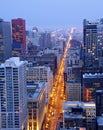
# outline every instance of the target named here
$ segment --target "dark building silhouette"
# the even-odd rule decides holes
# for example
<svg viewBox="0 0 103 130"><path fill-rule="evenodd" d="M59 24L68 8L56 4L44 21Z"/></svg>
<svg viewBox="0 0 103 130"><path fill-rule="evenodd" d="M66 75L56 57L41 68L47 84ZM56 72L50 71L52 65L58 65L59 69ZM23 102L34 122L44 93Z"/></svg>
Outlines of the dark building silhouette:
<svg viewBox="0 0 103 130"><path fill-rule="evenodd" d="M82 89L84 91L82 92L83 94L83 100L86 101L95 101L96 94L96 90L98 90L103 89L103 74L97 73L93 74L84 74L83 77L83 82L82 80L83 84L82 88L83 87Z"/></svg>
<svg viewBox="0 0 103 130"><path fill-rule="evenodd" d="M4 20L0 19L0 63L4 62L5 60L10 58L11 56L12 50L11 35L11 29L10 22L2 21Z"/></svg>
<svg viewBox="0 0 103 130"><path fill-rule="evenodd" d="M102 116L103 114L103 90L97 90L96 93L96 115L98 116Z"/></svg>

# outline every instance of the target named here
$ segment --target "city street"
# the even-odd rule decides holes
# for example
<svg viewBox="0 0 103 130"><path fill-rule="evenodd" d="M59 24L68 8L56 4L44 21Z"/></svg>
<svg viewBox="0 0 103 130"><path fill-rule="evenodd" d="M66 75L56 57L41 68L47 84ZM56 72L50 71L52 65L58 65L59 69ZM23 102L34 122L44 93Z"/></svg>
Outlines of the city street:
<svg viewBox="0 0 103 130"><path fill-rule="evenodd" d="M70 47L70 42L72 38L73 28L71 30L70 36L69 36L67 44L65 49L64 54L61 60L60 65L58 69L57 74L55 77L55 81L54 86L52 90L52 92L50 96L50 102L49 100L48 110L46 115L46 119L45 123L44 130L56 130L57 125L59 121L62 111L63 113L62 108L62 103L65 102L66 98L65 92L64 89L64 72L65 64L65 60L68 50Z"/></svg>

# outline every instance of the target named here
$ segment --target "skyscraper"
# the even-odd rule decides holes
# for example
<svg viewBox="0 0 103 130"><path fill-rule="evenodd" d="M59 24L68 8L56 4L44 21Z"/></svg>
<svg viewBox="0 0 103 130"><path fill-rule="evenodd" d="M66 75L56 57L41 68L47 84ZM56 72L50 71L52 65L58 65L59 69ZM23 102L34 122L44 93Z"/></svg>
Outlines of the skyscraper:
<svg viewBox="0 0 103 130"><path fill-rule="evenodd" d="M91 67L96 67L100 65L102 63L103 59L103 20L102 19L95 22L90 22L86 20L84 20L83 27L83 31L84 39L83 37L84 43L84 66L90 67L93 66Z"/></svg>
<svg viewBox="0 0 103 130"><path fill-rule="evenodd" d="M51 47L51 38L50 33L46 32L42 32L44 33L41 33L40 40L39 38L40 49L44 49L48 47Z"/></svg>
<svg viewBox="0 0 103 130"><path fill-rule="evenodd" d="M98 73L94 73L96 74L83 74L83 78L82 83L83 86L82 87L83 100L86 101L95 101L95 97L99 95L96 95L96 90L98 90L103 89L102 85L103 87L103 72L102 74Z"/></svg>
<svg viewBox="0 0 103 130"><path fill-rule="evenodd" d="M6 22L1 19L0 20L0 63L4 62L5 60L11 57L12 48L11 37L11 27L9 22Z"/></svg>
<svg viewBox="0 0 103 130"><path fill-rule="evenodd" d="M26 35L25 24L25 20L24 20L20 18L16 19L12 19L12 37L13 41L12 50L13 48L12 55L15 56L19 56L24 53L26 52Z"/></svg>
<svg viewBox="0 0 103 130"><path fill-rule="evenodd" d="M3 130L3 129L8 130L26 130L27 118L27 103L26 82L26 62L24 61L20 61L18 57L14 57L5 61L5 63L0 65L0 129Z"/></svg>
<svg viewBox="0 0 103 130"><path fill-rule="evenodd" d="M68 102L64 102L62 106L63 110L63 128L66 128L66 130L70 128L72 128L69 130L74 130L73 128L81 127L81 129L75 129L78 130L83 130L82 127L85 127L86 129L87 130L97 130L96 127L96 108L95 103L91 102L87 102L73 101L66 101Z"/></svg>
<svg viewBox="0 0 103 130"><path fill-rule="evenodd" d="M42 125L45 118L46 108L46 97L45 99L46 92L46 88L45 83L41 82L43 83L28 84L27 87L27 99L28 97L27 101L28 107L27 106L28 114L28 125L27 130L40 130L42 129Z"/></svg>

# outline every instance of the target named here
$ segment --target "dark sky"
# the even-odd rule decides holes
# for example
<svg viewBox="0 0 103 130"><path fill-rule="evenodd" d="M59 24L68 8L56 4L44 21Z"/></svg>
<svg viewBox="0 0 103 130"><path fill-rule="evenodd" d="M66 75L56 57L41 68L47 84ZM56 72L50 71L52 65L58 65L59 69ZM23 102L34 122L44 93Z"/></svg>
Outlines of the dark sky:
<svg viewBox="0 0 103 130"><path fill-rule="evenodd" d="M82 26L82 22L84 18L85 18L91 21L99 19L103 17L103 0L0 0L0 17L4 19L6 21L11 21L12 18L22 18L26 20L26 23L27 27L35 26L40 27L59 27L78 26Z"/></svg>

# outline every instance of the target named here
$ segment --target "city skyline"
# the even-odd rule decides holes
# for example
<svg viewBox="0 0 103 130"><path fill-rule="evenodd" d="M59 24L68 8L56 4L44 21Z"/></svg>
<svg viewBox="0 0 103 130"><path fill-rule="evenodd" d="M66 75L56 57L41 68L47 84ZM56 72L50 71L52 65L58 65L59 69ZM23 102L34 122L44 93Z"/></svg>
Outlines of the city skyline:
<svg viewBox="0 0 103 130"><path fill-rule="evenodd" d="M11 0L9 1L3 0L5 1L1 1L0 6L1 4L0 11L0 17L4 19L6 21L11 21L11 19L16 18L22 18L26 20L26 28L29 28L33 26L41 27L46 28L54 28L65 27L76 26L81 27L83 22L83 19L90 19L88 20L93 21L95 20L103 17L102 10L102 5L103 1L101 0L96 1L90 0L92 1L86 0L88 1L76 0L78 1L72 0L64 0L66 1L60 0L62 1L56 0L46 0L42 1L40 0L36 1L36 0L27 1L25 2L24 0L20 1L21 0L15 1Z"/></svg>

